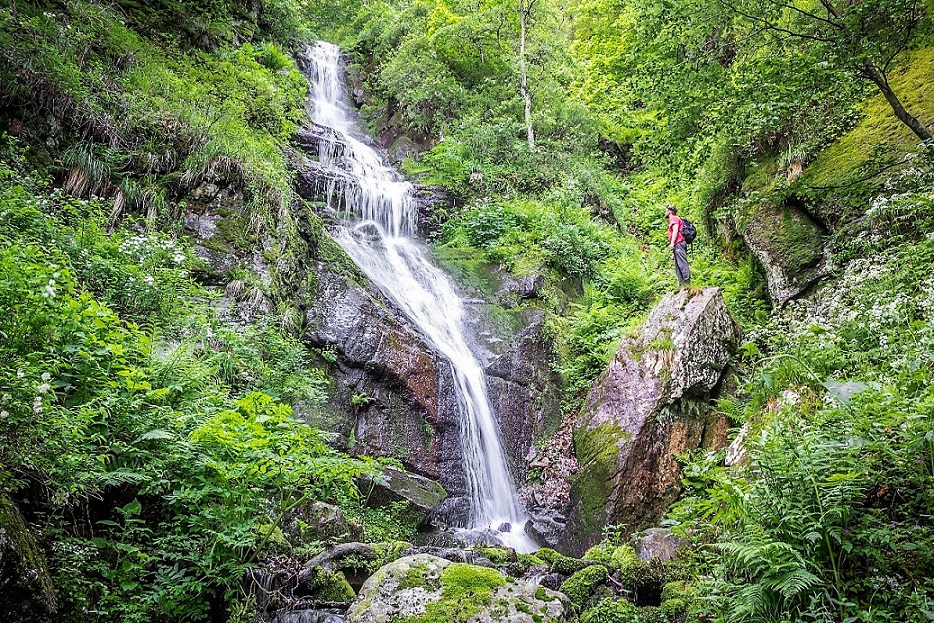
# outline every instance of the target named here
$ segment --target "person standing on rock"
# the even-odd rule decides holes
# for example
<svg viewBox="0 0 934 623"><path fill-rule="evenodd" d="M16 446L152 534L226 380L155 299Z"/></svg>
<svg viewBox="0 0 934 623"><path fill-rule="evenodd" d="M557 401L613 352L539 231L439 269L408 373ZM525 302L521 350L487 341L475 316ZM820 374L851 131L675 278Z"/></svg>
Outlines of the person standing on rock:
<svg viewBox="0 0 934 623"><path fill-rule="evenodd" d="M677 214L677 207L670 204L666 206L665 216L668 220L668 239L670 248L672 249L675 267L675 272L680 287L690 282L690 270L687 259L687 242L684 235L684 222Z"/></svg>

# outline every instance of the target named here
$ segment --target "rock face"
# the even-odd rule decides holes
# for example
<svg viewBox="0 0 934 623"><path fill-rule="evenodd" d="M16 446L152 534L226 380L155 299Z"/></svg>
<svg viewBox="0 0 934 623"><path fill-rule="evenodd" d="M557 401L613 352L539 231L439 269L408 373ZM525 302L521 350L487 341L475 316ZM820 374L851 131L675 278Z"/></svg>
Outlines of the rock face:
<svg viewBox="0 0 934 623"><path fill-rule="evenodd" d="M357 599L347 611L346 623L384 623L425 614L431 616L431 620L468 620L473 623L509 622L514 623L556 623L571 620L569 606L564 596L531 583L513 580L494 570L450 561L427 554L420 554L402 558L379 569L363 586Z"/></svg>
<svg viewBox="0 0 934 623"><path fill-rule="evenodd" d="M450 367L417 332L402 321L402 313L394 311L391 304L369 289L317 262L314 267L314 288L310 294L314 304L306 309L304 339L311 347L334 350L336 357L336 394L339 402L352 407L355 420L352 426L353 450L362 454L396 457L410 470L441 481L447 491L462 491L463 483L458 432L458 410Z"/></svg>
<svg viewBox="0 0 934 623"><path fill-rule="evenodd" d="M550 366L554 355L553 342L546 334L544 323L544 313L540 313L534 321L516 337L508 350L491 361L486 370L490 399L503 433L504 448L508 456L513 458L517 480L522 481L526 478L527 468L526 459L533 448L533 443L556 428L560 422L561 410L561 378Z"/></svg>
<svg viewBox="0 0 934 623"><path fill-rule="evenodd" d="M0 494L0 613L5 613L4 621L11 623L43 623L53 621L57 610L55 593L45 562L30 534L19 511L9 498Z"/></svg>
<svg viewBox="0 0 934 623"><path fill-rule="evenodd" d="M763 202L757 205L754 212L748 215L738 223L741 235L765 271L770 299L775 306L779 307L798 296L829 273L833 266L825 241L827 233L822 224L816 221L800 206L794 205L777 206Z"/></svg>
<svg viewBox="0 0 934 623"><path fill-rule="evenodd" d="M680 491L681 474L676 455L698 447L723 447L726 443L726 424L707 413L709 399L715 395L742 333L725 306L719 288L701 290L685 289L666 295L653 310L638 337L624 339L610 365L593 387L574 429L574 446L581 468L572 483L569 526L562 548L579 553L598 540L604 525L625 524L629 532L651 524L661 516Z"/></svg>

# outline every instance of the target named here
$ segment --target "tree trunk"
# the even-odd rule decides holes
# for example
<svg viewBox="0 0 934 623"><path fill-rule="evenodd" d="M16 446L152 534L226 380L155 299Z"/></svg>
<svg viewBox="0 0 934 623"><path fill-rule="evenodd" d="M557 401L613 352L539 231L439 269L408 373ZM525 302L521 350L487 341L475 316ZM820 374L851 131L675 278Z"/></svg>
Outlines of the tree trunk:
<svg viewBox="0 0 934 623"><path fill-rule="evenodd" d="M914 116L906 110L897 96L890 86L884 73L869 60L864 60L862 66L862 70L868 78L874 82L880 90L892 108L897 118L913 131L922 141L929 141L932 137L931 132Z"/></svg>
<svg viewBox="0 0 934 623"><path fill-rule="evenodd" d="M520 38L519 63L520 67L520 91L525 103L525 120L527 131L528 142L530 151L534 151L535 147L535 143L534 132L531 117L532 103L530 93L528 89L527 72L525 54L527 27L527 16L532 6L526 4L525 0L519 0Z"/></svg>

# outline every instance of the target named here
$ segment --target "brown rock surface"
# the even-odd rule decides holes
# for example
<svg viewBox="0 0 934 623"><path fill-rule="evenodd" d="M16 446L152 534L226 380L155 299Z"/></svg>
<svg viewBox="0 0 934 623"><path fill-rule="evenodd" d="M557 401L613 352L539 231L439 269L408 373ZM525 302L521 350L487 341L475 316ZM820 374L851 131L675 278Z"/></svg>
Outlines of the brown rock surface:
<svg viewBox="0 0 934 623"><path fill-rule="evenodd" d="M609 367L593 386L574 430L575 453L582 467L572 482L569 525L562 548L579 553L598 540L604 525L625 524L629 533L657 521L680 492L681 471L675 456L708 443L722 445L724 428L718 417L709 414L708 400L717 393L722 376L741 337L741 330L728 311L718 288L684 289L666 295L652 311L639 336L624 339Z"/></svg>

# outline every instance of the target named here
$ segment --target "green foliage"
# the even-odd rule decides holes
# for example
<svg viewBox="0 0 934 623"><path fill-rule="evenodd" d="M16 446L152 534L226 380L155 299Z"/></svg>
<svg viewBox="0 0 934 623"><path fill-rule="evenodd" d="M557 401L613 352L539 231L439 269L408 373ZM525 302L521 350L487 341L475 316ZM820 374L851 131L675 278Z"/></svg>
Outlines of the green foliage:
<svg viewBox="0 0 934 623"><path fill-rule="evenodd" d="M321 373L310 370L298 343L269 326L235 330L218 323L208 297L188 276L192 261L186 245L165 236L118 230L106 235L104 220L113 202L77 200L52 191L29 174L15 148L0 161L0 379L0 462L3 466L0 488L17 496L31 496L25 483L42 483L43 535L53 543L50 564L65 621L201 620L214 600L235 595L245 567L281 534L277 524L292 507L309 499L354 498L356 477L373 472L370 462L339 454L325 444L323 433L297 420L288 405L261 390L313 404L323 396ZM76 517L92 517L90 527Z"/></svg>
<svg viewBox="0 0 934 623"><path fill-rule="evenodd" d="M639 609L630 602L622 599L604 599L595 606L584 612L581 617L581 623L642 623L639 613Z"/></svg>
<svg viewBox="0 0 934 623"><path fill-rule="evenodd" d="M884 253L852 263L835 286L828 313L816 317L794 312L757 333L758 348L747 350L760 364L748 371L742 396L724 405L752 425L746 443L751 461L741 471L719 467L716 456L691 457L684 471L689 493L676 507L671 519L702 533L721 553L699 564L711 577L697 592L716 596L708 608L721 620L763 620L774 616L868 620L923 620L931 599L931 536L922 519L932 513L928 492L934 481L931 440L931 363L926 354L934 318L929 279L919 284L912 262L930 262L933 247L927 238L914 246L890 248Z"/></svg>
<svg viewBox="0 0 934 623"><path fill-rule="evenodd" d="M14 11L0 9L0 55L5 61L0 77L0 88L14 110L30 107L33 98L42 103L39 112L54 118L66 128L89 125L98 128L95 138L65 136L71 143L60 158L66 190L83 197L95 194L117 197L113 217L118 218L127 210L173 222L179 214L168 210L166 197L177 197L195 187L206 176L221 176L243 185L256 206L279 207L291 199L291 180L282 151L302 117L307 83L295 65L274 42L234 45L231 37L216 35L217 20L230 20L235 3L219 2L206 8L196 3L173 2L160 8L132 4L130 25L112 7L85 0L64 7L26 4ZM211 33L208 37L225 43L214 51L188 50L179 54L159 38L140 35L150 29L133 29L137 21L149 24L154 20L163 27L187 25ZM288 6L293 0L262 3L267 8Z"/></svg>

